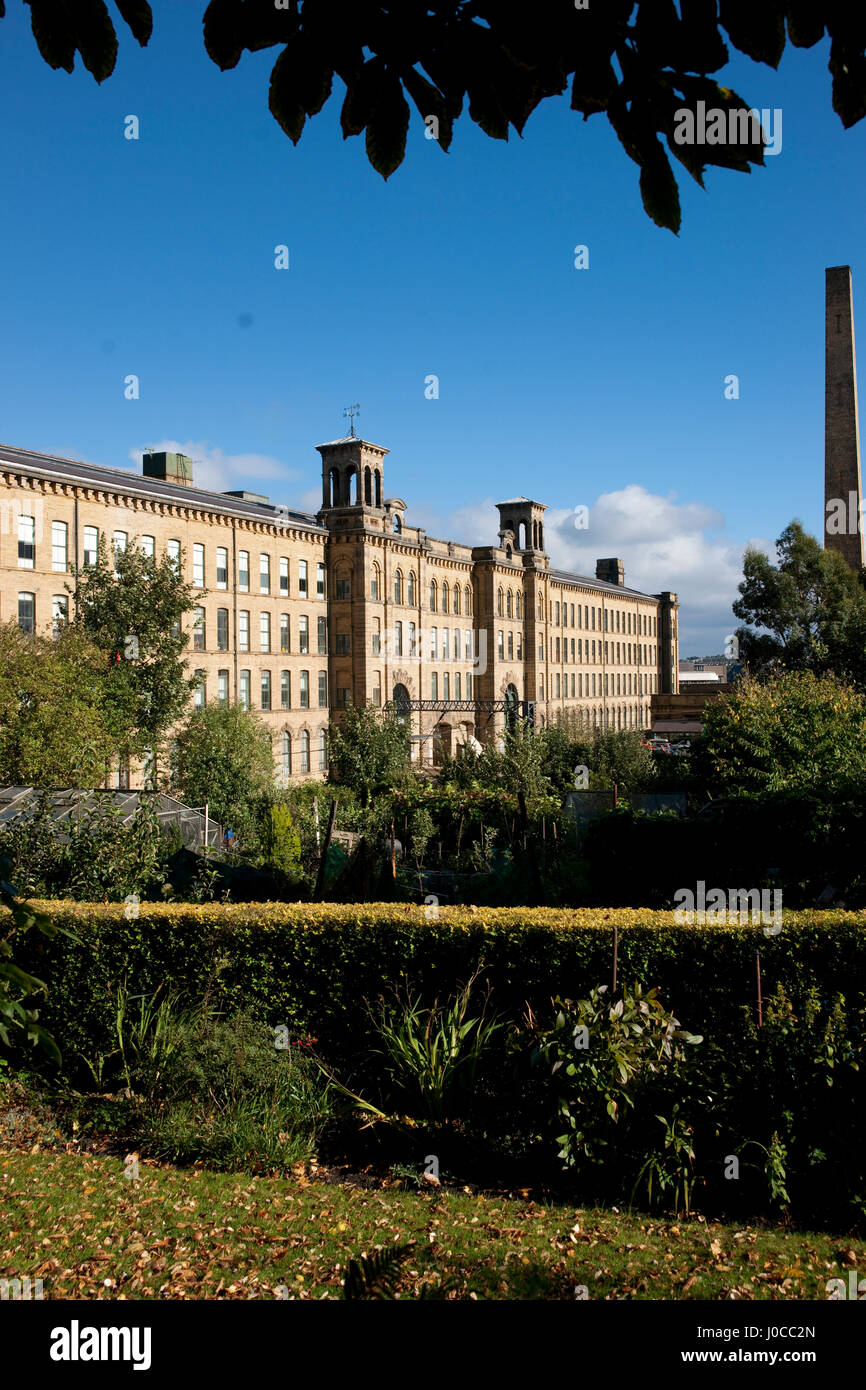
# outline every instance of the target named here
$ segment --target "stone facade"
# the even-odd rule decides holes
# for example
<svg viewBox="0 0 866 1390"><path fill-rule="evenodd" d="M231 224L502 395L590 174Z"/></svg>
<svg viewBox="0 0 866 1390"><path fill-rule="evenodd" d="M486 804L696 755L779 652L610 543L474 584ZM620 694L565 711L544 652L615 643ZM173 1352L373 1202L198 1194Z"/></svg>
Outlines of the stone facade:
<svg viewBox="0 0 866 1390"><path fill-rule="evenodd" d="M433 538L407 522L403 499L384 496L385 449L352 435L318 447L322 460L323 508L313 517L251 493L211 493L192 486L189 461L173 455L145 455L145 477L0 445L0 619L45 632L74 612L73 566L85 563L97 533L112 542L182 553L187 578L202 590L199 615L190 615L189 667L202 675L199 699L248 703L270 728L277 767L283 777L322 776L327 766L326 726L349 702L381 706L395 699L412 723L414 757L429 763L471 738L482 742L501 733L510 712L525 709L539 725L565 718L589 728L648 728L651 696L678 690L677 601L675 593L646 594L627 588L619 560L598 560L596 579L551 570L544 546L544 505L522 497L499 504L499 544L474 548Z"/></svg>

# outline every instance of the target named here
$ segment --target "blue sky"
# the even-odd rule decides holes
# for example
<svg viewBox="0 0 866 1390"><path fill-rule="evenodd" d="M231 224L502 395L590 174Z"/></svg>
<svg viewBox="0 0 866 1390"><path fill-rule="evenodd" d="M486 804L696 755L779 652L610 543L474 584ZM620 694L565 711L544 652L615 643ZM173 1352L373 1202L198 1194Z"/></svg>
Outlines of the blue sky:
<svg viewBox="0 0 866 1390"><path fill-rule="evenodd" d="M344 434L343 406L360 402L359 433L388 448L385 492L407 500L409 522L473 544L496 542L495 501L523 493L549 504L547 540L554 564L593 574L596 556L620 555L632 586L680 593L682 656L721 650L747 542L769 544L795 515L820 535L823 515L823 267L853 266L856 324L865 343L866 122L845 133L831 108L827 42L805 52L787 48L778 74L735 55L723 77L750 105L783 110L782 151L750 175L710 170L706 193L682 176L683 225L679 238L654 226L640 207L637 172L601 116L583 123L564 98L547 103L508 144L488 139L463 115L446 156L413 119L405 163L386 183L368 166L362 139L341 139L338 90L293 148L267 111L267 82L277 50L245 55L237 69L221 74L202 48L202 0L154 0L155 34L143 51L119 25L121 49L115 74L99 87L79 63L73 76L50 70L37 53L24 4L12 0L0 25L3 173L0 439L11 444L133 469L144 446L175 445L194 455L200 485L252 489L315 511L320 495L318 444ZM724 381L731 372L739 377L740 399L725 400ZM124 117L139 117L140 140L124 139ZM140 399L124 399L126 375L140 377ZM573 268L576 244L589 247L589 270ZM273 267L277 244L289 246L289 270ZM590 507L589 530L572 525L577 505ZM429 375L439 377L439 399L424 397Z"/></svg>

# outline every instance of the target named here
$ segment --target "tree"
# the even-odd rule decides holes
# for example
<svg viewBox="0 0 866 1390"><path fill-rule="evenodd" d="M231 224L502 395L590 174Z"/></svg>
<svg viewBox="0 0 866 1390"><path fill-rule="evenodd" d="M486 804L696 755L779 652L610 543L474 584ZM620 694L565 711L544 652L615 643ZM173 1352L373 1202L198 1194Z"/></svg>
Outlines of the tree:
<svg viewBox="0 0 866 1390"><path fill-rule="evenodd" d="M777 68L787 43L809 49L829 34L833 108L847 130L866 114L866 26L862 6L799 0L766 0L758 5L726 0L674 4L672 0L609 0L599 3L541 0L530 10L498 0L401 0L398 6L355 0L351 6L329 0L211 0L204 13L204 45L222 71L236 67L244 51L281 48L270 77L269 110L295 145L308 118L322 111L337 76L346 87L340 117L344 138L364 133L369 163L386 179L403 161L410 116L407 94L425 123L425 133L447 151L455 122L468 98L469 117L491 138L507 140L512 127L519 135L538 104L570 90L571 108L585 119L604 113L626 153L640 168L640 190L646 212L660 226L679 230L680 210L677 184L663 144L702 188L705 167L714 165L745 172L764 161L761 136L752 131L752 143L680 143L683 111L721 112L726 130L728 113L750 109L750 104L711 77L729 62L729 43L755 61ZM76 51L99 83L113 72L119 44L105 0L62 6L54 0L28 0L38 48L50 66L73 72ZM154 20L146 0L116 0L117 8L139 44L148 44Z"/></svg>
<svg viewBox="0 0 866 1390"><path fill-rule="evenodd" d="M334 779L357 792L366 808L377 792L388 790L405 781L409 773L410 735L408 725L388 707L380 712L370 707L348 705L340 724L332 723L329 731L330 762Z"/></svg>
<svg viewBox="0 0 866 1390"><path fill-rule="evenodd" d="M825 549L794 520L777 540L778 565L774 565L760 550L746 549L743 581L738 588L741 596L733 605L734 615L751 625L737 630L740 658L754 675L759 676L785 669L836 673L842 680L866 686L866 592L861 577L850 569L839 553Z"/></svg>
<svg viewBox="0 0 866 1390"><path fill-rule="evenodd" d="M126 692L112 686L105 656L82 631L66 627L55 639L22 633L15 622L0 625L0 781L4 784L92 788L104 781L106 764L114 757L124 737L131 710Z"/></svg>
<svg viewBox="0 0 866 1390"><path fill-rule="evenodd" d="M233 829L239 841L256 837L259 804L274 787L274 764L267 728L257 716L238 705L226 706L208 704L205 708L191 711L172 740L170 778L172 790L187 804L198 806L209 805L210 815L225 827Z"/></svg>
<svg viewBox="0 0 866 1390"><path fill-rule="evenodd" d="M204 594L184 581L181 566L166 555L159 559L144 553L138 545L115 550L110 560L105 540L101 535L96 563L77 571L74 591L76 608L75 624L103 651L109 670L112 699L128 711L128 722L118 749L123 756L142 756L147 748L155 754L167 731L185 711L196 679L186 676L183 653L190 640L180 621Z"/></svg>
<svg viewBox="0 0 866 1390"><path fill-rule="evenodd" d="M748 676L738 683L734 692L706 706L701 756L708 761L714 781L726 792L812 791L825 796L862 789L866 776L866 697L830 676L819 676L811 672L785 672L760 682Z"/></svg>

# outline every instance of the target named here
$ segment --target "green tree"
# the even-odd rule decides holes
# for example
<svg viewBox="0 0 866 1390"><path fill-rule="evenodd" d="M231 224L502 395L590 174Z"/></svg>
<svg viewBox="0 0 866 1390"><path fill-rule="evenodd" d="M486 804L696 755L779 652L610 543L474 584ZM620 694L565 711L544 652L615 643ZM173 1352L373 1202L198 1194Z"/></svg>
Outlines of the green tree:
<svg viewBox="0 0 866 1390"><path fill-rule="evenodd" d="M748 676L738 683L734 692L706 706L700 757L708 762L714 782L727 792L756 793L806 789L826 796L861 789L866 781L866 696L829 676L819 676L811 672L786 672L760 682Z"/></svg>
<svg viewBox="0 0 866 1390"><path fill-rule="evenodd" d="M55 639L22 633L15 622L0 625L0 781L4 784L93 788L104 780L106 763L114 757L123 740L131 708L127 693L112 685L105 656L82 631L66 627Z"/></svg>
<svg viewBox="0 0 866 1390"><path fill-rule="evenodd" d="M478 758L478 779L482 786L515 794L522 792L528 799L550 795L552 789L547 762L545 743L540 730L536 731L524 720L518 719L513 727L504 731L501 750L495 741L488 742Z"/></svg>
<svg viewBox="0 0 866 1390"><path fill-rule="evenodd" d="M815 538L807 534L796 520L783 531L777 542L778 565L757 549L747 549L744 560L744 578L739 587L740 597L733 605L734 614L746 624L737 631L740 657L752 674L759 676L786 669L835 673L841 680L866 686L866 590L861 579L835 551L823 549Z"/></svg>
<svg viewBox="0 0 866 1390"><path fill-rule="evenodd" d="M198 806L209 805L210 815L222 825L233 829L238 840L248 843L257 837L258 815L262 800L274 789L274 766L268 730L257 716L237 705L224 707L209 703L205 708L191 711L172 740L170 782L173 793L188 804Z"/></svg>
<svg viewBox="0 0 866 1390"><path fill-rule="evenodd" d="M121 754L140 757L149 748L155 754L168 730L185 711L196 678L187 676L183 654L190 640L181 621L203 595L182 578L183 557L178 565L166 555L160 558L145 554L137 543L109 555L105 537L101 535L96 563L76 571L75 594L76 610L75 623L100 648L109 667L111 700L129 712L120 748Z"/></svg>
<svg viewBox="0 0 866 1390"><path fill-rule="evenodd" d="M339 118L344 138L364 133L369 163L387 179L404 158L412 102L431 136L447 152L454 123L468 100L468 115L489 137L506 140L512 128L521 136L530 114L544 101L569 92L571 109L584 118L604 113L625 152L640 168L640 190L645 210L658 225L679 230L679 195L668 153L701 185L708 164L746 172L763 162L763 144L756 133L753 143L679 143L681 110L737 111L754 105L706 74L719 72L730 60L728 42L750 59L777 68L788 40L796 47L810 48L829 34L833 108L847 129L866 115L866 68L862 6L797 0L767 0L756 6L733 0L675 5L672 0L614 0L583 5L547 0L531 9L489 0L403 0L387 7L373 0L353 0L352 6L319 0L211 0L204 12L204 43L209 56L223 70L236 67L244 52L279 46L269 85L269 108L287 136L297 144L307 120L323 109L337 76L346 89ZM119 43L107 4L100 0L72 5L50 0L27 0L38 47L49 66L73 72L76 52L99 83L113 72ZM154 22L147 0L116 0L117 9L140 45L148 44Z"/></svg>
<svg viewBox="0 0 866 1390"><path fill-rule="evenodd" d="M331 723L329 737L331 773L336 781L349 787L359 795L365 807L378 792L388 790L406 781L411 775L409 764L410 750L410 733L408 724L396 716L390 706L381 711L368 707L350 705L345 711L340 724Z"/></svg>
<svg viewBox="0 0 866 1390"><path fill-rule="evenodd" d="M296 880L302 876L302 848L299 834L294 824L290 807L282 801L274 801L265 807L263 816L264 830L263 835L265 855L270 866L278 870L292 880Z"/></svg>

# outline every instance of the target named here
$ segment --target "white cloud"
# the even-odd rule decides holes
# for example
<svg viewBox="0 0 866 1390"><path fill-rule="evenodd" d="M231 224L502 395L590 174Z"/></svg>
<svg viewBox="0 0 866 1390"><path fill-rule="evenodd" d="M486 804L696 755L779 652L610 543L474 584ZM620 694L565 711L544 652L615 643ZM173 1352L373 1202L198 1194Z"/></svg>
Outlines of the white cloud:
<svg viewBox="0 0 866 1390"><path fill-rule="evenodd" d="M575 529L575 509L550 508L545 515L545 544L553 567L594 578L597 558L617 557L624 563L626 586L653 594L668 589L678 594L680 606L680 651L683 656L708 654L723 650L725 636L738 625L730 607L738 595L745 543L773 554L773 543L761 537L738 543L725 533L725 517L716 509L699 502L679 502L676 494L654 494L634 483L614 492L602 493L593 502L588 495L579 500L589 508L588 529ZM469 545L497 545L499 520L492 498L454 511L432 534L458 539Z"/></svg>
<svg viewBox="0 0 866 1390"><path fill-rule="evenodd" d="M260 454L228 454L204 441L181 441L164 439L147 446L155 452L167 451L183 453L194 461L194 486L214 491L245 488L251 491L260 491L262 480L274 480L280 483L291 483L305 475L273 456ZM140 470L144 450L132 448L128 455ZM292 498L279 488L280 495L271 499L292 505Z"/></svg>

